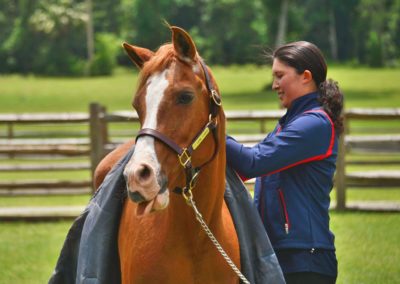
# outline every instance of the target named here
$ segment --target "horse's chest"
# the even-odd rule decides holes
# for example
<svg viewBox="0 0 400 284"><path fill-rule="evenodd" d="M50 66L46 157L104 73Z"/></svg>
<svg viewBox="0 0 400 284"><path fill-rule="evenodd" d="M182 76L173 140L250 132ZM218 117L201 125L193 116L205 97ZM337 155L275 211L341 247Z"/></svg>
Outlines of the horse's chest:
<svg viewBox="0 0 400 284"><path fill-rule="evenodd" d="M199 226L193 219L192 228L171 226L171 222L166 222L167 214L155 214L148 218L138 219L128 215L132 208L128 209L133 203L127 203L121 221L119 231L119 251L123 283L219 283L238 283L237 277L207 237L203 231L199 230ZM234 231L226 224L221 226L229 232L228 237L224 234L217 236L224 248L237 264L240 263L238 252L238 246Z"/></svg>
<svg viewBox="0 0 400 284"><path fill-rule="evenodd" d="M163 283L168 284L185 283L189 284L218 283L238 283L238 279L224 261L220 255L215 251L202 255L198 255L194 260L193 256L188 256L183 253L173 249L163 249L157 254L149 254L145 257L133 257L122 265L122 283Z"/></svg>

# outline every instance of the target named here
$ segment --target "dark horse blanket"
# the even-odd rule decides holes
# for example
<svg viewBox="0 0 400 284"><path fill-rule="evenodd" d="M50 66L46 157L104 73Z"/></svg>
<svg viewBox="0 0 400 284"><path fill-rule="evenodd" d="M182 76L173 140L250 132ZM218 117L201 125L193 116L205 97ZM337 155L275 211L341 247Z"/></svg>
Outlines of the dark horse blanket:
<svg viewBox="0 0 400 284"><path fill-rule="evenodd" d="M121 216L123 203L126 197L126 187L123 175L123 170L133 152L133 148L127 155L118 162L106 177L99 189L93 197L84 211L74 222L68 233L53 274L48 283L121 283L118 249L118 235L119 221ZM250 283L284 283L284 278L276 257L250 195L234 171L228 168L226 172L226 185L225 200L232 215L240 244L241 270Z"/></svg>

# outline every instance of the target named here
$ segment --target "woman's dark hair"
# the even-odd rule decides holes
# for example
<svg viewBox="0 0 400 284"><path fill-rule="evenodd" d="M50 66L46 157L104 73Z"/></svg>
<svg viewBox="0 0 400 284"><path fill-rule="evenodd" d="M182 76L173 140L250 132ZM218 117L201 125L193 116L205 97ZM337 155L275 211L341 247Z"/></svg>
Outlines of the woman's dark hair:
<svg viewBox="0 0 400 284"><path fill-rule="evenodd" d="M316 45L306 41L299 41L286 44L277 48L272 54L272 59L277 59L283 63L295 69L298 74L302 74L305 70L309 70L312 74L313 79L319 90L319 101L332 120L338 134L343 133L343 118L342 114L343 106L343 95L339 88L338 83L330 79L326 79L327 73L327 66L323 54Z"/></svg>

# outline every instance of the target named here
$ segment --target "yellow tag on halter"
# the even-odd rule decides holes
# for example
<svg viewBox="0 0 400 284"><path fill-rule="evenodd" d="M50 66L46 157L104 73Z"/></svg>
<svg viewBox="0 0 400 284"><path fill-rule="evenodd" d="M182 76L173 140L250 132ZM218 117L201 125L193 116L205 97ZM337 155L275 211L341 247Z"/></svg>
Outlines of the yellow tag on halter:
<svg viewBox="0 0 400 284"><path fill-rule="evenodd" d="M203 131L199 136L194 142L192 145L193 150L194 150L198 147L208 134L210 131L210 129L208 127L203 130Z"/></svg>

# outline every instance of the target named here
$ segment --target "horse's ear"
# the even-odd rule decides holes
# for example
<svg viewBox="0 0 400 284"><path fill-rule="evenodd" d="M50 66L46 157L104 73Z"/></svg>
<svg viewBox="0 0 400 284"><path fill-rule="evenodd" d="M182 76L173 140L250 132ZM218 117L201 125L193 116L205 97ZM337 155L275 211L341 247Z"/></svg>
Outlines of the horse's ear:
<svg viewBox="0 0 400 284"><path fill-rule="evenodd" d="M131 45L127 43L123 43L123 46L126 52L132 61L137 67L141 69L143 67L144 63L148 61L154 54L153 52L147 49Z"/></svg>
<svg viewBox="0 0 400 284"><path fill-rule="evenodd" d="M178 54L179 57L183 60L188 62L192 62L196 60L195 59L197 52L195 45L192 39L188 33L184 30L181 28L175 26L171 26L170 28L172 32L172 40L174 48Z"/></svg>

